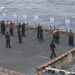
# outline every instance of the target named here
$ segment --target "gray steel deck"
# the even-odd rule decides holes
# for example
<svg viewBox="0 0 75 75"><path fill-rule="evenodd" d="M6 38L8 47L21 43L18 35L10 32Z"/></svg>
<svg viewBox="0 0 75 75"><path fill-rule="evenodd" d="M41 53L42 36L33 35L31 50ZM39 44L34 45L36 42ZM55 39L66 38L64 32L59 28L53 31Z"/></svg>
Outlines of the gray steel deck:
<svg viewBox="0 0 75 75"><path fill-rule="evenodd" d="M52 40L52 34L49 34L49 32L44 32L44 42L39 42L36 37L37 33L35 30L27 30L26 33L26 37L23 37L23 44L19 44L18 41L18 39L17 34L15 29L14 31L14 35L15 36L11 37L11 44L12 48L6 48L5 45L6 44L5 41L5 36L0 33L0 67L3 67L5 69L13 70L17 72L19 72L25 75L33 75L38 72L37 71L36 69L38 69L36 68L42 65L51 60L49 57L50 57L51 52L49 47L50 43ZM65 34L61 34L60 40L60 44L56 44L57 49L56 51L56 55L58 56L73 48L74 47L69 47L67 43L68 43L68 39L67 38L69 37L65 37Z"/></svg>

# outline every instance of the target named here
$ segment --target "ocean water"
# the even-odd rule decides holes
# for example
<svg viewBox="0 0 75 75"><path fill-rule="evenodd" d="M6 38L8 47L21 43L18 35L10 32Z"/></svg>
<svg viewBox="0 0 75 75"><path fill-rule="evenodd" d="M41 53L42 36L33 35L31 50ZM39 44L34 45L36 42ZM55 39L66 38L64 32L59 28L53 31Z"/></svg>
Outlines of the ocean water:
<svg viewBox="0 0 75 75"><path fill-rule="evenodd" d="M18 22L22 22L24 21L23 16L24 15L28 15L28 21L29 25L35 25L34 20L34 16L37 15L39 16L39 21L41 26L42 25L44 27L49 27L51 25L50 22L50 17L54 17L55 20L53 25L55 25L56 28L63 29L65 28L65 19L67 19L67 18L71 20L71 23L70 24L72 29L74 29L75 19L75 0L0 0L0 17L1 15L0 20L4 19L2 17L2 13L6 13L7 15L8 20L10 21L14 21L13 16L11 16L15 13L16 13L18 17L17 21L18 19Z"/></svg>

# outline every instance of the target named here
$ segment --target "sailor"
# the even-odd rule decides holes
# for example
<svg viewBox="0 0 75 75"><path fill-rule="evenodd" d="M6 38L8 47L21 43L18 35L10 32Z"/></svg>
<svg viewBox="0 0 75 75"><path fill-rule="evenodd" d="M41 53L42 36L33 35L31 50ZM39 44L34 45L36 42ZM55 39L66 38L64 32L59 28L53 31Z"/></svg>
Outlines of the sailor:
<svg viewBox="0 0 75 75"><path fill-rule="evenodd" d="M54 54L54 57L56 57L55 50L56 47L53 41L52 41L50 45L50 50L51 48L52 53L50 57L51 58L52 58Z"/></svg>
<svg viewBox="0 0 75 75"><path fill-rule="evenodd" d="M25 37L25 29L26 25L25 22L23 22L22 27L22 36Z"/></svg>
<svg viewBox="0 0 75 75"><path fill-rule="evenodd" d="M60 34L60 30L59 32L58 28L55 34L56 38L56 43L59 44Z"/></svg>
<svg viewBox="0 0 75 75"><path fill-rule="evenodd" d="M2 30L2 34L5 35L5 21L2 21L1 26Z"/></svg>
<svg viewBox="0 0 75 75"><path fill-rule="evenodd" d="M40 26L39 33L39 41L43 41L43 31L42 26Z"/></svg>
<svg viewBox="0 0 75 75"><path fill-rule="evenodd" d="M11 48L10 43L10 34L9 36L8 31L5 36L6 38L6 49L7 47Z"/></svg>
<svg viewBox="0 0 75 75"><path fill-rule="evenodd" d="M71 46L74 47L74 35L71 31L71 34L69 36L69 42L70 48Z"/></svg>
<svg viewBox="0 0 75 75"><path fill-rule="evenodd" d="M20 22L17 29L18 37L21 31L21 23Z"/></svg>
<svg viewBox="0 0 75 75"><path fill-rule="evenodd" d="M22 43L22 36L20 31L18 34L19 43L23 44Z"/></svg>
<svg viewBox="0 0 75 75"><path fill-rule="evenodd" d="M53 41L56 42L56 34L55 36L56 30L54 28L53 33Z"/></svg>
<svg viewBox="0 0 75 75"><path fill-rule="evenodd" d="M40 29L40 26L38 24L37 31L37 39L39 39L39 35L40 31L39 33Z"/></svg>
<svg viewBox="0 0 75 75"><path fill-rule="evenodd" d="M9 26L10 30L10 35L13 36L13 23L11 22Z"/></svg>

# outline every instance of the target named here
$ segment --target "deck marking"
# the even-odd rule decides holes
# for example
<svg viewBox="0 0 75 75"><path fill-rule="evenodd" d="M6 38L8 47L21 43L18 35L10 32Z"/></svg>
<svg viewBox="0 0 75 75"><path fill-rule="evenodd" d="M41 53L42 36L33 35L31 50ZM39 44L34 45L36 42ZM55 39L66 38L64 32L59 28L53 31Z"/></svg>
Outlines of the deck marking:
<svg viewBox="0 0 75 75"><path fill-rule="evenodd" d="M45 58L45 59L49 59L49 57L39 55L35 55L38 57Z"/></svg>
<svg viewBox="0 0 75 75"><path fill-rule="evenodd" d="M11 51L17 53L21 53L23 52L17 51ZM8 51L10 51L9 49Z"/></svg>
<svg viewBox="0 0 75 75"><path fill-rule="evenodd" d="M23 52L17 51L12 51L17 53L21 53Z"/></svg>

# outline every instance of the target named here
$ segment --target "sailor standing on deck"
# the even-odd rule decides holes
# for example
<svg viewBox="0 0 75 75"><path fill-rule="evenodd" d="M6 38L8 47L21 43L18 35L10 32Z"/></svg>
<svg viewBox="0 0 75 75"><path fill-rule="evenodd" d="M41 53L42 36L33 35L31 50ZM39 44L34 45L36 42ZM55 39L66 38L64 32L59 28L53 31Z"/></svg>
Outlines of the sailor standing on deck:
<svg viewBox="0 0 75 75"><path fill-rule="evenodd" d="M58 28L55 34L56 38L56 43L59 44L60 34L60 30L59 32Z"/></svg>
<svg viewBox="0 0 75 75"><path fill-rule="evenodd" d="M19 43L23 44L22 43L22 36L20 31L18 34Z"/></svg>
<svg viewBox="0 0 75 75"><path fill-rule="evenodd" d="M10 35L13 36L13 23L11 22L9 26L10 30Z"/></svg>
<svg viewBox="0 0 75 75"><path fill-rule="evenodd" d="M10 43L10 34L9 36L8 31L5 36L6 40L6 49L7 47L11 48Z"/></svg>
<svg viewBox="0 0 75 75"><path fill-rule="evenodd" d="M39 33L39 41L42 41L43 43L43 31L42 26L40 26Z"/></svg>
<svg viewBox="0 0 75 75"><path fill-rule="evenodd" d="M50 57L51 58L52 58L54 54L54 57L56 57L55 50L56 47L53 41L52 41L50 45L50 50L51 48L52 53Z"/></svg>
<svg viewBox="0 0 75 75"><path fill-rule="evenodd" d="M40 31L39 33L40 29L40 25L38 25L37 30L37 39L39 39L39 37Z"/></svg>
<svg viewBox="0 0 75 75"><path fill-rule="evenodd" d="M2 28L1 32L2 30L2 35L5 35L5 21L2 21L1 24L1 30Z"/></svg>
<svg viewBox="0 0 75 75"><path fill-rule="evenodd" d="M17 29L18 37L21 31L21 23L20 22Z"/></svg>
<svg viewBox="0 0 75 75"><path fill-rule="evenodd" d="M25 37L25 29L26 25L25 22L23 22L22 27L22 36Z"/></svg>
<svg viewBox="0 0 75 75"><path fill-rule="evenodd" d="M55 36L56 30L54 28L53 33L53 41L56 42L56 34Z"/></svg>
<svg viewBox="0 0 75 75"><path fill-rule="evenodd" d="M69 37L72 32L71 29L68 33L68 45L70 45L70 41Z"/></svg>
<svg viewBox="0 0 75 75"><path fill-rule="evenodd" d="M71 46L74 47L74 35L71 31L71 34L69 36L69 42L70 48Z"/></svg>

